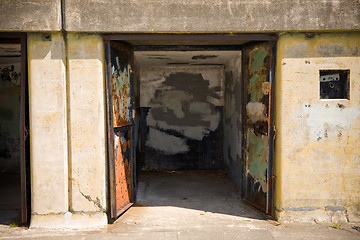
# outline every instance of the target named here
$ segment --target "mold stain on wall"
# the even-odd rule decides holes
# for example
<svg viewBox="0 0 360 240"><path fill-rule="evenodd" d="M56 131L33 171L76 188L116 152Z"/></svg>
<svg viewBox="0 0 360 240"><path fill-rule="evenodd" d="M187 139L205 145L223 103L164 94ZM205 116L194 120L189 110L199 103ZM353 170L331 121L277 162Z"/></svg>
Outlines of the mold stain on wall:
<svg viewBox="0 0 360 240"><path fill-rule="evenodd" d="M179 67L145 68L141 70L141 94L145 96L141 101L141 107L148 110L141 112L147 116L142 118L145 120L142 130L142 136L146 138L145 147L145 169L158 169L156 170L169 169L173 170L180 169L216 169L221 168L223 164L222 149L222 116L222 94L221 89L223 74L223 67Z"/></svg>
<svg viewBox="0 0 360 240"><path fill-rule="evenodd" d="M242 90L241 83L242 85L241 70L242 67L241 62L241 52L238 56L230 60L225 67L224 94L224 111L223 118L224 123L223 127L224 135L224 155L225 169L230 177L238 188L241 189L242 183L242 171L243 166L242 161L242 126L241 122L242 116Z"/></svg>

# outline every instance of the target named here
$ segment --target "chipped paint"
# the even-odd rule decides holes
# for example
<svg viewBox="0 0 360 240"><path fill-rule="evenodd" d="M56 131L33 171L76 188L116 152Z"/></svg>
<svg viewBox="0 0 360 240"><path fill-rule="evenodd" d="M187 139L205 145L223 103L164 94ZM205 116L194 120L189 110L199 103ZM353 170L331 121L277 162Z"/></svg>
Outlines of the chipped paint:
<svg viewBox="0 0 360 240"><path fill-rule="evenodd" d="M276 142L276 158L275 205L278 210L277 217L284 221L291 220L301 221L311 219L318 221L360 221L360 172L359 168L360 144L360 104L360 51L360 33L330 33L314 34L310 39L303 34L293 33L280 36L277 55L276 118L277 137ZM349 99L320 99L320 87L319 70L349 70L350 78ZM292 208L303 208L307 206L319 208L315 211L302 211L293 216L294 212L288 213Z"/></svg>
<svg viewBox="0 0 360 240"><path fill-rule="evenodd" d="M269 82L270 64L270 47L269 43L262 43L247 46L243 48L244 82L247 96L245 96L245 121L246 125L244 125L245 139L244 159L245 161L245 198L254 205L263 210L269 209L267 205L267 198L268 190L267 179L268 155L269 151L268 138L269 97L269 92L270 86Z"/></svg>
<svg viewBox="0 0 360 240"><path fill-rule="evenodd" d="M108 91L111 91L112 107L109 111L113 114L113 128L111 132L115 146L108 152L112 157L109 168L110 174L111 217L116 218L125 210L129 207L134 199L135 193L133 190L135 179L134 173L135 159L134 127L135 117L136 117L134 104L136 96L134 96L136 83L134 83L135 79L133 75L134 56L128 45L111 41L110 46L110 60L111 68L106 70L110 71L110 85Z"/></svg>
<svg viewBox="0 0 360 240"><path fill-rule="evenodd" d="M129 119L132 118L131 104L131 100L130 85L131 67L129 64L125 66L120 66L119 59L120 58L116 57L116 64L112 65L111 71L112 77L113 105L113 109L114 117L113 115L114 122L114 126L121 126L129 123Z"/></svg>
<svg viewBox="0 0 360 240"><path fill-rule="evenodd" d="M114 163L116 177L115 181L116 201L116 206L119 208L130 202L131 196L131 178L130 174L132 170L131 167L131 141L130 142L131 134L131 128L129 129L124 129L120 131L114 133L114 157L115 165Z"/></svg>
<svg viewBox="0 0 360 240"><path fill-rule="evenodd" d="M247 145L246 147L247 151L248 151L246 155L247 157L246 161L247 165L246 170L247 168L247 174L251 175L256 182L254 183L259 182L261 187L261 191L267 192L267 188L266 183L267 183L266 174L267 166L268 144L268 139L265 135L255 136L253 129L248 128L246 134L246 141Z"/></svg>
<svg viewBox="0 0 360 240"><path fill-rule="evenodd" d="M246 111L248 118L248 122L253 124L259 122L267 122L267 110L264 104L260 102L248 102L246 105Z"/></svg>

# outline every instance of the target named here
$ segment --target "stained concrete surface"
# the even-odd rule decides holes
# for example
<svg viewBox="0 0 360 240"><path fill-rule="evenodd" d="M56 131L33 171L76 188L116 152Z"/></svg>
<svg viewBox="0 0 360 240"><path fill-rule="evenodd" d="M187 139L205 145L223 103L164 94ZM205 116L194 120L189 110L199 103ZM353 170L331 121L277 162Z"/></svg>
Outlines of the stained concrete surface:
<svg viewBox="0 0 360 240"><path fill-rule="evenodd" d="M67 31L125 32L130 31L139 32L143 31L166 32L192 31L199 32L229 31L234 32L242 32L298 30L342 30L359 28L359 0L325 0L319 1L297 0L287 0L283 1L271 0L266 1L250 0L237 1L225 0L192 0L174 1L170 0L156 1L148 1L144 0L130 1L88 0L85 5L81 0L66 0L65 5L65 27Z"/></svg>
<svg viewBox="0 0 360 240"><path fill-rule="evenodd" d="M64 239L68 240L77 239L176 239L310 239L360 239L360 233L349 224L341 225L338 230L330 226L317 224L299 224L277 225L263 214L252 208L240 200L240 195L222 171L187 171L185 172L148 173L141 175L138 192L138 200L137 204L124 213L119 219L105 229L94 231L71 231L61 230L53 231L37 229L11 228L0 224L0 239Z"/></svg>

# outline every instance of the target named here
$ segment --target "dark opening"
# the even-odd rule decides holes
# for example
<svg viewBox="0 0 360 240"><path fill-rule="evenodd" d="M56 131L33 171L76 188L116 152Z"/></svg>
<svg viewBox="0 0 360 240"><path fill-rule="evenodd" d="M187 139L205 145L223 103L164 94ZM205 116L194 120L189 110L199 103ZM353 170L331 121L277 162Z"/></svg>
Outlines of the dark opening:
<svg viewBox="0 0 360 240"><path fill-rule="evenodd" d="M245 105L246 88L254 89L254 94L266 99L260 103L269 104L270 75L274 72L274 59L269 57L275 50L273 42L254 40L254 42L245 39L226 42L221 45L201 45L199 41L183 40L174 45L167 39L164 45L153 40L129 40L133 35L104 37L110 41L125 40L134 50L135 59L132 71L134 78L135 117L133 142L136 150L136 182L137 194L136 203L140 206L175 206L242 216L265 219L264 215L254 215L243 208L242 201L244 188L244 174L249 165L244 156L244 145L254 151L254 146L258 144L259 135L268 135L272 139L272 130L255 133L250 146L243 130L244 124L243 115L246 110ZM250 63L257 63L251 68L254 73L261 75L261 80L252 85L245 85L243 72ZM226 210L219 203L228 199L235 200ZM271 215L271 194L264 200L270 209L267 213ZM269 173L260 170L266 182L268 176L273 175L270 168ZM249 49L245 58L251 59L247 62L242 59L244 48ZM261 148L268 149L268 141L261 141ZM249 188L261 189L254 182ZM268 165L264 163L261 169L267 170ZM269 117L268 112L264 110L264 118Z"/></svg>
<svg viewBox="0 0 360 240"><path fill-rule="evenodd" d="M319 72L320 88L320 99L350 99L349 91L350 83L349 79L350 75L350 70L320 70Z"/></svg>
<svg viewBox="0 0 360 240"><path fill-rule="evenodd" d="M29 169L25 166L29 165L29 159L26 153L29 153L29 145L27 140L28 134L24 135L28 125L27 112L28 106L26 72L26 58L25 54L26 40L26 36L22 34L11 34L0 36L0 183L0 224L10 224L15 226L28 222L28 202L30 192L25 189L31 189L25 185L30 183L26 179Z"/></svg>

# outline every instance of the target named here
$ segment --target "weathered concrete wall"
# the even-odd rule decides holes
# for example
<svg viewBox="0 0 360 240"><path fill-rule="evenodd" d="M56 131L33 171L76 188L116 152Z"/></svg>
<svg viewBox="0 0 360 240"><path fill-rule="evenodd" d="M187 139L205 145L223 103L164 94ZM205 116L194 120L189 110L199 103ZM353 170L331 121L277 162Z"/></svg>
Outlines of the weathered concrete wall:
<svg viewBox="0 0 360 240"><path fill-rule="evenodd" d="M281 35L278 44L276 84L276 126L277 130L276 147L276 179L275 194L276 214L279 219L285 221L293 220L306 221L360 221L360 213L360 113L360 33L338 33L336 34L317 34L313 35L297 34L289 34ZM323 100L319 98L320 91L319 70L326 69L350 69L350 99Z"/></svg>
<svg viewBox="0 0 360 240"><path fill-rule="evenodd" d="M0 31L57 31L61 29L61 0L0 0Z"/></svg>
<svg viewBox="0 0 360 240"><path fill-rule="evenodd" d="M242 169L243 165L241 160L242 158L242 128L241 123L242 115L241 111L243 102L241 75L241 52L235 59L231 59L225 67L224 94L224 123L223 127L224 131L224 156L225 168L229 176L240 190L241 189L242 183Z"/></svg>
<svg viewBox="0 0 360 240"><path fill-rule="evenodd" d="M36 223L36 218L49 214L54 216L58 214L63 214L68 211L68 194L67 141L66 106L66 97L65 46L61 34L44 35L40 34L29 34L28 39L28 62L29 72L28 76L29 86L29 98L30 130L31 128L30 141L31 185L31 213L32 215L31 224Z"/></svg>
<svg viewBox="0 0 360 240"><path fill-rule="evenodd" d="M77 212L96 212L104 214L106 210L106 165L107 161L105 144L106 142L105 135L105 78L104 67L105 63L104 56L105 52L101 36L95 35L87 35L69 34L67 39L68 43L68 58L69 76L68 80L69 92L69 105L70 109L69 116L71 137L69 140L70 144L71 172L71 201L70 210Z"/></svg>
<svg viewBox="0 0 360 240"><path fill-rule="evenodd" d="M261 1L251 0L241 1L221 0L216 2L208 0L158 1L135 0L130 1L112 0L93 0L85 2L78 0L64 0L65 24L64 28L68 31L124 32L130 31L134 32L143 31L173 31L194 31L198 32L209 31L227 31L250 32L296 30L347 30L360 28L360 2L356 0L329 0L319 1L297 0L275 1L277 0ZM57 31L61 29L61 0L0 0L0 26L0 31Z"/></svg>
<svg viewBox="0 0 360 240"><path fill-rule="evenodd" d="M9 173L20 173L20 97L20 66L21 68L20 57L0 57L0 173L6 172ZM19 44L1 44L0 47L1 51L1 55L15 55L20 54L19 51L20 47Z"/></svg>
<svg viewBox="0 0 360 240"><path fill-rule="evenodd" d="M105 128L104 97L104 49L101 37L94 35L70 35L65 37L60 34L29 34L28 40L29 70L29 83L31 155L31 227L62 228L91 228L105 226L107 222L106 209L106 192L107 186L106 177Z"/></svg>
<svg viewBox="0 0 360 240"><path fill-rule="evenodd" d="M133 0L129 1L111 0L93 0L85 2L78 0L67 0L65 8L65 30L70 31L86 31L115 32L130 31L134 32L143 31L167 32L190 31L202 32L207 31L229 31L250 32L296 30L335 30L360 29L360 2L356 0L324 0L320 1L294 0L279 1L275 0L262 1L250 0L241 1L221 0L214 1L208 0L159 1Z"/></svg>
<svg viewBox="0 0 360 240"><path fill-rule="evenodd" d="M221 123L222 103L222 99L223 67L215 66L207 67L149 67L141 69L141 108L147 108L148 112L146 120L147 133L142 135L146 138L145 169L169 170L186 169L216 169L222 167L222 127ZM147 113L143 110L143 114Z"/></svg>

